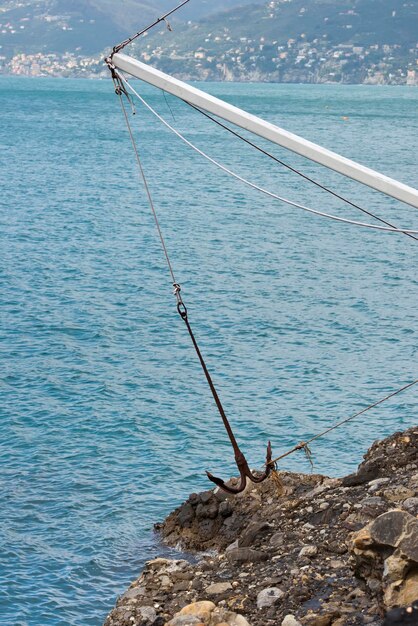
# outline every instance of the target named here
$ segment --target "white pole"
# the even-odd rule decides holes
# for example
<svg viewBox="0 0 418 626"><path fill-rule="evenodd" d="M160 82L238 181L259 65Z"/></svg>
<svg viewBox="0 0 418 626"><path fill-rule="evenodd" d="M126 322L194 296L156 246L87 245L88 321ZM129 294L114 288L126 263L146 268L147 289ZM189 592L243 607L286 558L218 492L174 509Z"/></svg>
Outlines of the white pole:
<svg viewBox="0 0 418 626"><path fill-rule="evenodd" d="M386 176L285 130L258 117L240 109L128 56L121 53L113 54L112 60L116 68L125 72L161 89L229 122L292 151L394 198L418 208L418 190Z"/></svg>

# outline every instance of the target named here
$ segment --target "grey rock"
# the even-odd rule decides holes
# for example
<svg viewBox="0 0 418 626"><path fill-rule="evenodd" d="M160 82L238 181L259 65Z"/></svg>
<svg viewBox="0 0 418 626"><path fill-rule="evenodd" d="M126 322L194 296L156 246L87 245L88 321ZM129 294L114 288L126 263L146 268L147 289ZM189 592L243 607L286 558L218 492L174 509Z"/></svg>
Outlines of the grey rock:
<svg viewBox="0 0 418 626"><path fill-rule="evenodd" d="M211 499L213 495L213 493L211 490L207 490L207 491L201 493L200 496L200 501L204 504L208 504Z"/></svg>
<svg viewBox="0 0 418 626"><path fill-rule="evenodd" d="M233 508L230 502L226 500L225 500L220 503L219 508L219 513L221 517L226 518L231 516L233 512Z"/></svg>
<svg viewBox="0 0 418 626"><path fill-rule="evenodd" d="M280 532L276 532L278 533L274 533L270 539L270 545L275 548L282 546L284 543L284 533Z"/></svg>
<svg viewBox="0 0 418 626"><path fill-rule="evenodd" d="M264 521L265 522L253 522L249 524L247 528L243 533L239 541L239 547L248 547L252 545L259 538L263 535L271 528L270 524Z"/></svg>
<svg viewBox="0 0 418 626"><path fill-rule="evenodd" d="M417 516L418 514L418 497L412 497L405 500L402 505L403 508L412 515Z"/></svg>
<svg viewBox="0 0 418 626"><path fill-rule="evenodd" d="M312 558L317 555L318 551L317 547L313 545L307 545L302 548L299 553L299 557L307 557Z"/></svg>
<svg viewBox="0 0 418 626"><path fill-rule="evenodd" d="M146 592L145 587L140 586L130 589L121 596L121 601L128 600L134 600L141 596L145 596Z"/></svg>
<svg viewBox="0 0 418 626"><path fill-rule="evenodd" d="M270 587L272 588L267 588L261 591L257 596L257 608L260 609L276 605L279 600L285 595L283 591L276 587Z"/></svg>
<svg viewBox="0 0 418 626"><path fill-rule="evenodd" d="M156 620L157 616L157 614L154 608L150 606L144 606L139 608L139 612L143 621L147 622L151 624Z"/></svg>
<svg viewBox="0 0 418 626"><path fill-rule="evenodd" d="M418 562L418 520L411 516L407 524L405 536L401 541L399 545L399 548L403 556L417 564Z"/></svg>
<svg viewBox="0 0 418 626"><path fill-rule="evenodd" d="M383 499L379 496L368 496L364 498L360 501L361 506L362 505L375 506L384 505L385 503Z"/></svg>
<svg viewBox="0 0 418 626"><path fill-rule="evenodd" d="M222 594L233 589L231 583L226 582L224 583L216 583L212 584L207 587L206 587L205 591L207 594L212 596Z"/></svg>
<svg viewBox="0 0 418 626"><path fill-rule="evenodd" d="M199 521L200 520L206 519L206 507L201 503L197 506L196 511L196 517Z"/></svg>
<svg viewBox="0 0 418 626"><path fill-rule="evenodd" d="M393 547L397 547L403 534L408 521L408 517L412 517L406 512L399 510L393 510L379 516L373 523L370 529L370 535L374 543L382 545L387 545Z"/></svg>
<svg viewBox="0 0 418 626"><path fill-rule="evenodd" d="M216 501L207 505L199 504L196 509L196 516L198 520L207 519L216 519L218 512L218 506Z"/></svg>
<svg viewBox="0 0 418 626"><path fill-rule="evenodd" d="M193 521L195 514L194 510L191 504L185 504L181 509L178 515L178 521L181 526L185 526L185 525L190 523Z"/></svg>
<svg viewBox="0 0 418 626"><path fill-rule="evenodd" d="M375 462L373 463L365 463L359 467L358 471L354 474L347 476L342 479L342 485L345 487L349 487L358 486L369 482L378 478L379 472L379 464Z"/></svg>
<svg viewBox="0 0 418 626"><path fill-rule="evenodd" d="M216 518L218 514L218 506L216 502L213 502L206 507L206 518L209 519L216 519Z"/></svg>
<svg viewBox="0 0 418 626"><path fill-rule="evenodd" d="M235 549L238 548L238 539L232 543L225 549L225 553L230 552L230 551Z"/></svg>
<svg viewBox="0 0 418 626"><path fill-rule="evenodd" d="M382 486L390 482L390 478L382 477L383 478L378 478L369 482L369 491L372 492L378 491Z"/></svg>
<svg viewBox="0 0 418 626"><path fill-rule="evenodd" d="M192 493L189 497L188 502L193 506L197 506L200 502L200 498L198 494L196 493Z"/></svg>
<svg viewBox="0 0 418 626"><path fill-rule="evenodd" d="M249 548L236 548L231 550L226 554L227 558L230 563L235 563L258 562L263 561L267 559L267 555L265 553Z"/></svg>
<svg viewBox="0 0 418 626"><path fill-rule="evenodd" d="M281 623L281 626L301 626L300 622L296 620L296 618L292 615L290 614L285 616Z"/></svg>
<svg viewBox="0 0 418 626"><path fill-rule="evenodd" d="M204 541L211 539L212 537L216 535L216 526L214 520L209 519L205 519L200 523L199 528L199 530L202 537Z"/></svg>
<svg viewBox="0 0 418 626"><path fill-rule="evenodd" d="M383 575L388 581L394 582L403 579L410 565L408 559L402 555L401 550L395 550L395 552L384 560L384 570Z"/></svg>

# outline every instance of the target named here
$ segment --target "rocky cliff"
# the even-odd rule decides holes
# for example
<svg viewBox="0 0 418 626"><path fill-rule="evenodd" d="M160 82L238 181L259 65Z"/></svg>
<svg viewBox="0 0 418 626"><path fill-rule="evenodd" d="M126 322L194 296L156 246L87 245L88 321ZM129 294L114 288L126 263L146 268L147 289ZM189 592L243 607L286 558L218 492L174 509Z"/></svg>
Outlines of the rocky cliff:
<svg viewBox="0 0 418 626"><path fill-rule="evenodd" d="M197 561L157 559L147 563L142 574L119 600L105 622L105 626L339 626L418 624L418 513L418 428L414 428L375 443L366 454L356 473L341 479L283 472L259 485L250 484L243 494L232 497L217 489L193 495L157 528L167 543L198 554Z"/></svg>

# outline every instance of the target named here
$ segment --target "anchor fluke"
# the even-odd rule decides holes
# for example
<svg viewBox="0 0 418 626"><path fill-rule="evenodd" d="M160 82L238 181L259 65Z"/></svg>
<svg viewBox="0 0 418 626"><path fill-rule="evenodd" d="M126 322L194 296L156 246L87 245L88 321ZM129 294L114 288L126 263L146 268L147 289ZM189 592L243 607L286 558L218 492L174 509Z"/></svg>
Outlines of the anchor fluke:
<svg viewBox="0 0 418 626"><path fill-rule="evenodd" d="M272 457L272 452L271 441L268 442L266 457L266 468L264 472L259 475L254 474L250 469L244 455L239 448L236 449L235 458L237 466L239 470L241 479L238 487L231 487L226 484L225 481L218 477L213 476L210 472L206 471L207 477L221 489L230 494L236 494L242 492L246 488L247 478L254 483L260 483L267 479L272 469L272 465L271 461Z"/></svg>

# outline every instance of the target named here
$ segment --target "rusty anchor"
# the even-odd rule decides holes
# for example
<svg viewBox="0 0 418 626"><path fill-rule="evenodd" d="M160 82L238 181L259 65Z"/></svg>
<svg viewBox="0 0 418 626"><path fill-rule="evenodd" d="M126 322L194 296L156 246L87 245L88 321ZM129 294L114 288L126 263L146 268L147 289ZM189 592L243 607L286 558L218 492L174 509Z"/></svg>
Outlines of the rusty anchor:
<svg viewBox="0 0 418 626"><path fill-rule="evenodd" d="M241 478L240 483L236 488L226 485L225 481L220 478L213 476L208 470L206 473L209 479L226 492L232 494L237 494L245 490L247 482L247 478L254 483L260 483L267 479L272 469L271 459L272 455L272 450L270 441L268 442L266 458L266 468L264 472L259 475L252 474L245 456L239 448L231 431L227 429L234 451L236 464L240 473Z"/></svg>

